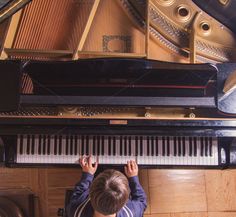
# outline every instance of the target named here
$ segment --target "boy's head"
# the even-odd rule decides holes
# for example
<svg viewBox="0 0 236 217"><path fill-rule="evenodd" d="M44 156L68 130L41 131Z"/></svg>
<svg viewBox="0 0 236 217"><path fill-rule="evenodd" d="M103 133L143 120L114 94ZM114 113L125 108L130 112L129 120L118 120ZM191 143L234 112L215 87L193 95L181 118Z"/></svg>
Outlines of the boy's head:
<svg viewBox="0 0 236 217"><path fill-rule="evenodd" d="M104 171L97 176L94 180L91 186L90 191L91 204L95 210L104 215L110 215L116 213L124 206L128 199L130 193L128 181L125 175L120 172L115 170L110 169Z"/></svg>

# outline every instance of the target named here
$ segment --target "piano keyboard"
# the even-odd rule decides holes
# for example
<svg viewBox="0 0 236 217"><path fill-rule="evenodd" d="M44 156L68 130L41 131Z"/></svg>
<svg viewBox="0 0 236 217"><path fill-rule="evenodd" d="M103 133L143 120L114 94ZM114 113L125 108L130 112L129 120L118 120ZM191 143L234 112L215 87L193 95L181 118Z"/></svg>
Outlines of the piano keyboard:
<svg viewBox="0 0 236 217"><path fill-rule="evenodd" d="M211 137L188 137L154 136L150 135L146 136L124 135L18 135L16 147L17 147L16 163L31 164L76 164L79 156L86 155L91 155L94 162L97 158L100 164L126 164L128 160L136 160L139 165L218 165L219 158L218 151L218 142L217 138Z"/></svg>

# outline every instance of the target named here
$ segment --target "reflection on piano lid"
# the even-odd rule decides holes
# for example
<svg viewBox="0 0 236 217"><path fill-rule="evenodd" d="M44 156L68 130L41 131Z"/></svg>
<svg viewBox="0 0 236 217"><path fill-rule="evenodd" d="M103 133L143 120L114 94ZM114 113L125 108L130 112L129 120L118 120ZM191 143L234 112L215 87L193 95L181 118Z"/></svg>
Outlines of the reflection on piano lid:
<svg viewBox="0 0 236 217"><path fill-rule="evenodd" d="M215 108L225 113L236 114L236 108L235 104L236 90L229 94L224 93L224 86L227 79L236 69L236 63L208 64L188 64L161 62L153 60L119 58L83 59L76 61L50 61L46 62L38 61L30 61L25 64L15 61L0 61L0 68L9 69L2 72L1 83L11 85L15 97L1 96L2 111L9 111L16 110L17 106L28 105L33 105L37 106L42 105L55 106L62 105L107 106L167 106ZM14 65L14 72L17 78L13 82L9 82L8 70ZM1 92L4 93L8 92L8 85L1 85ZM22 83L22 88L20 93L18 88ZM12 99L11 103L8 99ZM21 72L24 72L23 77Z"/></svg>
<svg viewBox="0 0 236 217"><path fill-rule="evenodd" d="M37 106L42 105L46 106L70 105L99 106L166 106L189 107L216 108L225 113L236 114L236 95L234 90L232 94L226 96L223 91L225 82L227 78L236 68L236 64L232 63L214 64L191 64L169 63L152 60L117 58L100 59L83 59L76 61L49 61L45 62L39 61L29 61L20 68L25 72L22 78L23 87L21 91L20 102L20 106L29 105L33 105ZM7 102L7 98L3 98L2 102ZM30 89L33 89L33 93L29 94ZM8 64L8 60L4 63Z"/></svg>
<svg viewBox="0 0 236 217"><path fill-rule="evenodd" d="M217 70L209 64L194 65L170 63L149 60L137 59L129 59L111 58L109 59L91 59L67 62L31 62L25 66L25 70L33 82L33 95L21 96L21 104L28 104L75 105L132 106L161 106L165 105L172 106L186 106L215 107L214 97L211 93L212 86L216 77Z"/></svg>
<svg viewBox="0 0 236 217"><path fill-rule="evenodd" d="M223 90L225 81L236 69L236 64L232 63L214 64L190 64L170 63L153 60L135 59L113 58L99 59L87 59L75 61L61 62L29 62L25 67L25 71L32 80L34 94L21 96L21 104L79 105L100 106L168 106L195 107L216 108L225 113L236 114L236 90L229 96L225 96L223 101L220 99L224 94Z"/></svg>

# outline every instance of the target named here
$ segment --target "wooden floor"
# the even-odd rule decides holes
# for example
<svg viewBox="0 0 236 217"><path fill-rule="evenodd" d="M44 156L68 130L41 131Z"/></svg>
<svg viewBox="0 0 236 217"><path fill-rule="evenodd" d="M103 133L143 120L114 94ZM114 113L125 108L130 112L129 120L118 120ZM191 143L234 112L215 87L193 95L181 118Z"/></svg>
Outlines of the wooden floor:
<svg viewBox="0 0 236 217"><path fill-rule="evenodd" d="M145 217L236 217L236 170L229 170L225 171L217 170L163 170L154 169L150 170L140 170L139 174L140 180L148 196L148 206L145 213ZM35 192L38 210L37 217L57 217L57 208L62 208L64 203L64 194L66 189L73 187L76 182L80 179L81 173L81 169L12 169L0 168L0 187L5 188L26 187L31 189Z"/></svg>

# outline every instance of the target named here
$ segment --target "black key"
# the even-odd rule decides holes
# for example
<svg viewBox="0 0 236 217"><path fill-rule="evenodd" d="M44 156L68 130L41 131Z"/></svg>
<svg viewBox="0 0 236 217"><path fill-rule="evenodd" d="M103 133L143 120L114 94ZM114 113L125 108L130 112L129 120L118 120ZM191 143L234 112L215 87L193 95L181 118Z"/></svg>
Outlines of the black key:
<svg viewBox="0 0 236 217"><path fill-rule="evenodd" d="M75 149L74 155L78 155L77 154L79 150L78 149L78 139L77 135L74 136L75 142L74 141L75 147L75 148L74 151Z"/></svg>
<svg viewBox="0 0 236 217"><path fill-rule="evenodd" d="M97 136L97 151L98 149L97 155L101 155L101 137L99 136Z"/></svg>
<svg viewBox="0 0 236 217"><path fill-rule="evenodd" d="M47 155L50 155L50 145L51 147L50 142L50 135L48 135L47 138Z"/></svg>
<svg viewBox="0 0 236 217"><path fill-rule="evenodd" d="M143 156L143 138L144 137L140 136L140 156Z"/></svg>
<svg viewBox="0 0 236 217"><path fill-rule="evenodd" d="M148 135L147 138L147 156L150 156L150 140Z"/></svg>
<svg viewBox="0 0 236 217"><path fill-rule="evenodd" d="M193 147L193 144L192 137L189 137L189 156L192 156L193 149L192 145Z"/></svg>
<svg viewBox="0 0 236 217"><path fill-rule="evenodd" d="M129 143L128 148L128 155L131 156L131 151L132 147L131 142L131 136L129 136L128 139L128 145Z"/></svg>
<svg viewBox="0 0 236 217"><path fill-rule="evenodd" d="M66 152L65 153L67 156L69 153L69 137L70 136L66 135L66 142L65 146L66 144L65 148Z"/></svg>
<svg viewBox="0 0 236 217"><path fill-rule="evenodd" d="M194 137L194 156L197 156L197 139L198 138Z"/></svg>
<svg viewBox="0 0 236 217"><path fill-rule="evenodd" d="M166 140L167 144L167 156L170 156L170 140L168 136L167 138L167 142Z"/></svg>
<svg viewBox="0 0 236 217"><path fill-rule="evenodd" d="M182 152L181 146L182 140L181 142L181 137L178 137L178 156L181 156Z"/></svg>
<svg viewBox="0 0 236 217"><path fill-rule="evenodd" d="M85 154L87 155L91 154L89 152L89 136L88 135L84 138L86 138L85 147Z"/></svg>
<svg viewBox="0 0 236 217"><path fill-rule="evenodd" d="M62 155L62 136L60 134L59 139L59 155Z"/></svg>
<svg viewBox="0 0 236 217"><path fill-rule="evenodd" d="M165 156L166 154L166 150L165 143L166 145L165 137L162 137L162 156Z"/></svg>
<svg viewBox="0 0 236 217"><path fill-rule="evenodd" d="M127 136L125 136L124 139L124 156L127 156L127 147L128 149L127 144Z"/></svg>
<svg viewBox="0 0 236 217"><path fill-rule="evenodd" d="M116 153L116 137L113 137L113 154L115 157Z"/></svg>
<svg viewBox="0 0 236 217"><path fill-rule="evenodd" d="M109 157L111 155L111 151L112 143L111 138L112 137L108 136L108 153Z"/></svg>
<svg viewBox="0 0 236 217"><path fill-rule="evenodd" d="M104 146L104 136L102 136L101 141L102 153L100 154L105 155Z"/></svg>
<svg viewBox="0 0 236 217"><path fill-rule="evenodd" d="M208 146L209 146L208 142L208 138L206 136L205 138L205 156L208 156Z"/></svg>
<svg viewBox="0 0 236 217"><path fill-rule="evenodd" d="M42 151L41 147L42 149L42 137L43 136L39 135L39 139L38 148L38 154L41 155L42 154L41 149Z"/></svg>
<svg viewBox="0 0 236 217"><path fill-rule="evenodd" d="M23 135L20 135L20 154L23 154Z"/></svg>
<svg viewBox="0 0 236 217"><path fill-rule="evenodd" d="M96 142L97 144L96 136L93 136L93 142L92 147L93 145L93 150L92 154L95 155L96 155Z"/></svg>
<svg viewBox="0 0 236 217"><path fill-rule="evenodd" d="M73 155L74 153L73 154L74 151L74 138L71 134L70 137L70 153L68 154Z"/></svg>
<svg viewBox="0 0 236 217"><path fill-rule="evenodd" d="M151 156L154 156L154 147L155 143L154 145L155 140L154 142L154 137L151 137Z"/></svg>
<svg viewBox="0 0 236 217"><path fill-rule="evenodd" d="M174 156L177 156L177 139L178 138L174 137Z"/></svg>
<svg viewBox="0 0 236 217"><path fill-rule="evenodd" d="M183 145L182 150L183 156L187 155L186 154L186 148L185 137L182 137L182 143Z"/></svg>
<svg viewBox="0 0 236 217"><path fill-rule="evenodd" d="M32 141L31 154L34 155L35 153L35 135L32 135Z"/></svg>
<svg viewBox="0 0 236 217"><path fill-rule="evenodd" d="M138 147L139 143L138 136L135 136L135 154L137 157L139 153L138 150L139 150Z"/></svg>
<svg viewBox="0 0 236 217"><path fill-rule="evenodd" d="M58 137L56 134L54 137L54 155L57 155L58 151L58 145L59 145L58 141Z"/></svg>
<svg viewBox="0 0 236 217"><path fill-rule="evenodd" d="M209 155L212 156L212 137L210 137L209 140Z"/></svg>
<svg viewBox="0 0 236 217"><path fill-rule="evenodd" d="M155 153L157 157L159 153L158 152L158 145L159 147L158 141L158 137L155 137L156 145L156 153Z"/></svg>
<svg viewBox="0 0 236 217"><path fill-rule="evenodd" d="M46 146L47 140L46 135L43 135L43 145L42 143L43 147L43 155L46 155Z"/></svg>
<svg viewBox="0 0 236 217"><path fill-rule="evenodd" d="M200 148L201 146L200 151L200 155L203 156L204 144L204 139L205 138L201 137L200 142Z"/></svg>
<svg viewBox="0 0 236 217"><path fill-rule="evenodd" d="M124 137L120 136L120 156L123 156L123 138Z"/></svg>
<svg viewBox="0 0 236 217"><path fill-rule="evenodd" d="M26 154L29 155L30 153L30 138L31 140L30 135L27 135L27 139L26 150Z"/></svg>

